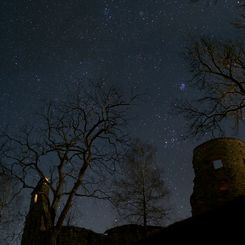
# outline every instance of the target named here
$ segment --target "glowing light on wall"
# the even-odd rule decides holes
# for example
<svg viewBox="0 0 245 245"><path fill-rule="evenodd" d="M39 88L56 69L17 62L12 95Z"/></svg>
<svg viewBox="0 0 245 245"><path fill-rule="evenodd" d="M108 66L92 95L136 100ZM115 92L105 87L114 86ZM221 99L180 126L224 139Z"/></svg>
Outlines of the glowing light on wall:
<svg viewBox="0 0 245 245"><path fill-rule="evenodd" d="M36 203L38 198L38 194L35 194L34 199L34 203Z"/></svg>

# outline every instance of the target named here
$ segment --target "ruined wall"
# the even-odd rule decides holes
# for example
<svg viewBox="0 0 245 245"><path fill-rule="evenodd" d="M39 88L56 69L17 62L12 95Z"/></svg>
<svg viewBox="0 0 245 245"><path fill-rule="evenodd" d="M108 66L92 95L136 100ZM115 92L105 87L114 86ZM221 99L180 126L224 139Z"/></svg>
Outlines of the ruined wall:
<svg viewBox="0 0 245 245"><path fill-rule="evenodd" d="M149 235L164 228L156 226L149 226L145 228L143 226L130 224L131 225L125 225L113 228L108 230L103 234L96 233L90 230L82 228L76 227L63 227L61 233L58 238L57 245L131 245L141 240L147 238L145 237Z"/></svg>
<svg viewBox="0 0 245 245"><path fill-rule="evenodd" d="M193 156L193 166L195 174L193 193L191 197L192 214L195 215L205 212L235 198L236 197L245 195L245 142L234 138L218 138L205 142L194 149Z"/></svg>
<svg viewBox="0 0 245 245"><path fill-rule="evenodd" d="M46 178L42 178L38 183L36 187L32 193L29 212L26 217L25 225L21 243L23 245L42 245L47 243L46 240L47 236L46 235L46 231L49 230L52 225L52 221L50 212L48 196L49 192L49 189Z"/></svg>
<svg viewBox="0 0 245 245"><path fill-rule="evenodd" d="M62 227L62 230L57 240L57 245L100 245L104 244L104 235L102 234L96 233L90 230L82 228L69 226L65 226L67 227Z"/></svg>
<svg viewBox="0 0 245 245"><path fill-rule="evenodd" d="M107 234L107 238L105 243L102 245L115 245L113 244L122 245L128 245L135 244L135 243L144 239L148 236L162 229L163 229L163 227L157 226L149 226L145 227L138 225L132 224L128 224L130 225L125 225L113 228L106 231L105 234Z"/></svg>

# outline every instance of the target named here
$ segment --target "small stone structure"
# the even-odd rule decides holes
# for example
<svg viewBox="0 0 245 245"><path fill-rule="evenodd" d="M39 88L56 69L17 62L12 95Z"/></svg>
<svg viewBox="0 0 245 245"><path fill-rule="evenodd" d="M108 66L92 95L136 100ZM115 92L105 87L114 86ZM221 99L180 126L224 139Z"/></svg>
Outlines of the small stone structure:
<svg viewBox="0 0 245 245"><path fill-rule="evenodd" d="M41 245L46 244L46 235L48 231L52 225L52 220L49 202L48 196L49 194L49 188L48 183L46 178L42 178L38 183L36 187L32 193L29 212L26 218L24 230L22 237L21 245Z"/></svg>
<svg viewBox="0 0 245 245"><path fill-rule="evenodd" d="M194 149L193 158L193 164L195 175L193 193L191 197L192 215L197 215L217 207L240 196L245 196L245 142L234 138L217 138L208 141L200 145Z"/></svg>

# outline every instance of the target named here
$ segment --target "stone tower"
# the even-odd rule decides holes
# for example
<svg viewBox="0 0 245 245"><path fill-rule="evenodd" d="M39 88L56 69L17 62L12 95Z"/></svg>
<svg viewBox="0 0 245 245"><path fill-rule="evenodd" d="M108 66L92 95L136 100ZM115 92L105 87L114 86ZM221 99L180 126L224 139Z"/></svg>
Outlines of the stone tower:
<svg viewBox="0 0 245 245"><path fill-rule="evenodd" d="M193 166L195 174L193 193L191 197L192 215L197 215L212 209L227 202L232 200L237 197L241 196L245 196L245 142L234 138L218 138L207 141L195 148L193 154Z"/></svg>
<svg viewBox="0 0 245 245"><path fill-rule="evenodd" d="M51 229L52 223L52 219L50 210L49 199L48 200L49 194L49 190L48 181L46 178L42 178L38 183L36 187L32 193L30 207L29 212L26 218L24 230L22 237L21 245L37 245L46 244L47 230Z"/></svg>

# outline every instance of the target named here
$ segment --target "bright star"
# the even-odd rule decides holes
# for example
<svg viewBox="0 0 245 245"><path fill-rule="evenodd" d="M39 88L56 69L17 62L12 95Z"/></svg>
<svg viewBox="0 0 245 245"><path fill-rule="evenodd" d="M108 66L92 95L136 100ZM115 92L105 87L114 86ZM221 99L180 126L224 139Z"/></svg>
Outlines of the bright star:
<svg viewBox="0 0 245 245"><path fill-rule="evenodd" d="M179 87L179 88L181 91L185 91L186 89L186 84L185 83L181 83Z"/></svg>

